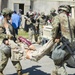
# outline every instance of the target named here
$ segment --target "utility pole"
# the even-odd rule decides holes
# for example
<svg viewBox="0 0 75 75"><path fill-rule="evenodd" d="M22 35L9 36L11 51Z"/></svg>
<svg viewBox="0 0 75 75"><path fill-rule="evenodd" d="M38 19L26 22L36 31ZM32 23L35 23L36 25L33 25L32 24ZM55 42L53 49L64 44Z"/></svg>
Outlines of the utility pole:
<svg viewBox="0 0 75 75"><path fill-rule="evenodd" d="M0 13L1 11L1 1L3 0L0 0Z"/></svg>

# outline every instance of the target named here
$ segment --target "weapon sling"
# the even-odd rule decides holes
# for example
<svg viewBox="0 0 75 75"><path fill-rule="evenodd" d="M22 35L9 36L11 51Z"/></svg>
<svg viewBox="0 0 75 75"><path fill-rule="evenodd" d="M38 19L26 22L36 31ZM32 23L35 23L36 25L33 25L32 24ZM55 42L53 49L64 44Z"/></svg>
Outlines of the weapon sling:
<svg viewBox="0 0 75 75"><path fill-rule="evenodd" d="M63 37L62 32L61 32L62 41L63 43L67 48L71 56L72 56L75 62L75 58L74 59L73 52L72 52L72 49L70 45L70 43L69 40L66 39L65 37ZM69 21L69 16L67 16L67 19L68 19L68 27L69 27L69 31L70 31L71 43L73 43L72 31L71 32L70 21ZM59 26L62 26L59 24ZM61 28L61 27L60 27Z"/></svg>
<svg viewBox="0 0 75 75"><path fill-rule="evenodd" d="M71 41L72 44L73 40L71 28L70 23L69 16L67 16L68 20L68 25L70 33Z"/></svg>

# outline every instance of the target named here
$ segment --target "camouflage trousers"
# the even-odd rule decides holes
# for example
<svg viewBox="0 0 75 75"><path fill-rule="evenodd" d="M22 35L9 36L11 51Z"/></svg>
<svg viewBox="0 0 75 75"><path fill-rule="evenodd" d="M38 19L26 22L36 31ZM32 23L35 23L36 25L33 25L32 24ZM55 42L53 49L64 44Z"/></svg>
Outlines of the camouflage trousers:
<svg viewBox="0 0 75 75"><path fill-rule="evenodd" d="M0 51L0 72L3 71L7 64L8 60L10 57L10 55L6 55L3 51ZM21 65L19 61L12 61L12 63L15 67L17 71L19 70L23 70L22 69Z"/></svg>
<svg viewBox="0 0 75 75"><path fill-rule="evenodd" d="M29 40L32 42L34 42L34 30L29 28Z"/></svg>
<svg viewBox="0 0 75 75"><path fill-rule="evenodd" d="M51 75L68 75L64 66L56 66L55 64L55 69L53 70Z"/></svg>

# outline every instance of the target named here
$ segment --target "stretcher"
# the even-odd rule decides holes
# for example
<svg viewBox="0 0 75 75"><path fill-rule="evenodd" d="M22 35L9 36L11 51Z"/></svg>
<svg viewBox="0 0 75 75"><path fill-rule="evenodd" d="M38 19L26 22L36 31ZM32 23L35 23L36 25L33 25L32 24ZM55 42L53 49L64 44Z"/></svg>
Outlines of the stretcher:
<svg viewBox="0 0 75 75"><path fill-rule="evenodd" d="M40 60L42 57L51 51L51 48L54 44L52 39L50 40L45 44L42 46L38 45L38 47L39 48L35 47L37 49L33 50L28 50L27 46L24 46L26 45L22 43L19 45L21 45L18 49L12 50L11 51L11 59L14 61L24 60L27 59L31 60L36 61Z"/></svg>
<svg viewBox="0 0 75 75"><path fill-rule="evenodd" d="M55 43L54 44L52 39L50 40L45 44L43 46L37 45L39 46L35 49L37 50L26 50L28 49L26 45L22 43L19 45L22 45L18 48L14 50L11 50L11 60L16 61L18 61L28 59L34 61L38 61L45 55L51 52L53 47L54 47ZM68 66L71 67L75 68L75 61L72 56L66 61ZM75 59L75 55L73 55L74 57ZM39 48L38 49L38 47L39 47ZM75 52L75 51L74 50L74 52ZM27 56L28 56L28 57L27 58Z"/></svg>

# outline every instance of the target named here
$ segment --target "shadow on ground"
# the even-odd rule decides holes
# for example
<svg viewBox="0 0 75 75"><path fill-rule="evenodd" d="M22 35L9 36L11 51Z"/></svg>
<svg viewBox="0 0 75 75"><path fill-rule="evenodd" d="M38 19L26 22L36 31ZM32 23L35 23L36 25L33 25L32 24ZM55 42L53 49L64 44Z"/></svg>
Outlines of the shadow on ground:
<svg viewBox="0 0 75 75"><path fill-rule="evenodd" d="M24 73L28 73L29 71L29 75L51 75L49 74L44 72L36 68L42 67L40 66L33 66L31 67L30 67L24 70L21 71ZM13 74L7 74L10 75L17 75L17 73Z"/></svg>
<svg viewBox="0 0 75 75"><path fill-rule="evenodd" d="M71 75L75 75L75 74L68 74Z"/></svg>

